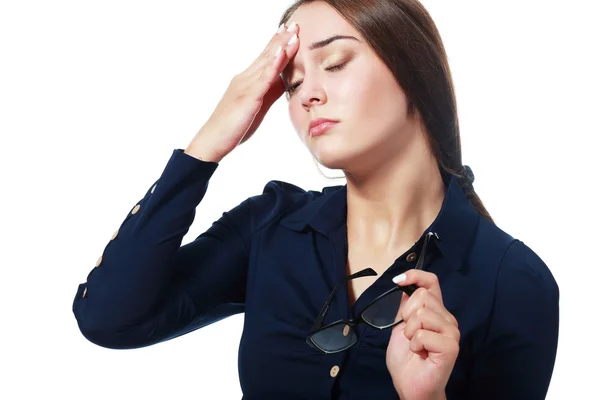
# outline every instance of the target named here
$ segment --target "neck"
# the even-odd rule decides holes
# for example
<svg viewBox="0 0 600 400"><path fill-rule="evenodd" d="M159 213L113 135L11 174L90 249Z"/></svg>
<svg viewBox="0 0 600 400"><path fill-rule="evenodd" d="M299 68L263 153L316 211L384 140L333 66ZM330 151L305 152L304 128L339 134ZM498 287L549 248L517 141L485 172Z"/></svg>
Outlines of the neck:
<svg viewBox="0 0 600 400"><path fill-rule="evenodd" d="M379 164L374 168L369 168L369 173L360 175L346 171L347 185L347 214L348 234L355 243L390 254L397 254L400 249L405 250L414 244L437 216L441 207L446 191L435 157L430 153L425 140L415 140L395 157Z"/></svg>

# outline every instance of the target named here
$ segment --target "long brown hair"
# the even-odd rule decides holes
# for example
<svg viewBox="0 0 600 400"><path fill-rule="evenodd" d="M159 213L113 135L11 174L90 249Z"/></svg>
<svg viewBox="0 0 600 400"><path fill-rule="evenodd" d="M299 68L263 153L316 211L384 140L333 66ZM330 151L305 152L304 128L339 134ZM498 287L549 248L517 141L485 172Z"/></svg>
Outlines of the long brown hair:
<svg viewBox="0 0 600 400"><path fill-rule="evenodd" d="M323 1L328 4L357 29L371 47L393 73L409 100L409 114L413 115L418 111L424 123L431 148L437 160L441 173L456 176L471 204L481 216L493 222L482 202L469 183L469 178L462 164L461 144L456 102L453 83L445 49L438 30L429 13L418 0L296 0L283 14L278 26L286 22L298 7L314 1Z"/></svg>

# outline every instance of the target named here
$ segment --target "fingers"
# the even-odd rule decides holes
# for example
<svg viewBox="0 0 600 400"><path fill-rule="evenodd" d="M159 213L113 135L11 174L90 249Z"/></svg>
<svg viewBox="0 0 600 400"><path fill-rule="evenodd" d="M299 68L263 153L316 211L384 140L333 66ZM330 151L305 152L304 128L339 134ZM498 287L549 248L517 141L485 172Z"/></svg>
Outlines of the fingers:
<svg viewBox="0 0 600 400"><path fill-rule="evenodd" d="M435 295L425 288L419 288L409 297L405 294L403 294L403 298L401 302L402 306L400 308L400 317L405 321L409 321L412 317L414 313L421 309L427 309L438 314L446 321L454 326L458 326L457 320L445 307L441 300Z"/></svg>
<svg viewBox="0 0 600 400"><path fill-rule="evenodd" d="M414 313L418 310L423 308L428 309L440 315L440 317L455 327L459 327L456 319L446 308L443 303L441 290L437 276L433 273L421 270L416 270L412 269L394 278L394 281L401 287L411 285L415 285L419 287L409 298L406 294L403 295L402 306L400 309L401 318L406 321L409 321Z"/></svg>
<svg viewBox="0 0 600 400"><path fill-rule="evenodd" d="M457 357L459 350L459 344L457 340L431 331L421 329L416 332L410 341L410 349L415 353L419 354L427 351L430 358L432 353L442 354L446 357L453 359Z"/></svg>
<svg viewBox="0 0 600 400"><path fill-rule="evenodd" d="M443 303L441 290L437 276L433 273L421 270L409 270L393 279L398 286L416 285L418 289L410 296L404 293L401 302L400 315L403 320L403 333L410 342L410 350L416 354L431 357L431 353L437 353L441 358L449 357L455 359L459 351L460 333L457 320L446 308Z"/></svg>
<svg viewBox="0 0 600 400"><path fill-rule="evenodd" d="M294 22L289 26L283 25L273 37L261 54L249 68L246 72L247 74L260 76L264 78L272 79L277 78L286 66L289 61L295 54L298 48L298 36L299 27Z"/></svg>
<svg viewBox="0 0 600 400"><path fill-rule="evenodd" d="M414 284L420 288L425 288L435 295L441 300L443 300L441 290L437 276L431 272L414 269L410 269L404 273L393 278L393 281L400 286L406 286Z"/></svg>
<svg viewBox="0 0 600 400"><path fill-rule="evenodd" d="M413 312L409 319L405 320L405 324L404 333L408 340L412 340L417 333L423 330L438 333L438 334L452 339L457 342L460 340L460 333L458 327L438 313L429 308L420 308Z"/></svg>
<svg viewBox="0 0 600 400"><path fill-rule="evenodd" d="M299 27L294 23L288 27L284 26L284 30L280 33L278 33L279 37L276 38L276 44L275 52L273 53L276 60L279 60L279 58L288 60L291 56L291 52L296 50L298 47L298 33Z"/></svg>

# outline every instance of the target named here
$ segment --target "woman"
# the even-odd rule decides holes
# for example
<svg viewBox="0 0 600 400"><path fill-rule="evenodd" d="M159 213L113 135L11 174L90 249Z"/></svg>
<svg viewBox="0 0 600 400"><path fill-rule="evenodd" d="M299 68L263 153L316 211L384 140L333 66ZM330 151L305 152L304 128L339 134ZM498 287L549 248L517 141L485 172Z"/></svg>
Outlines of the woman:
<svg viewBox="0 0 600 400"><path fill-rule="evenodd" d="M179 336L236 313L246 312L239 354L239 372L245 399L445 399L544 399L554 366L558 333L558 286L546 265L528 246L496 227L472 187L473 175L462 163L456 105L447 60L439 34L427 11L415 0L331 1L299 1L284 13L279 30L251 66L234 78L215 110L184 151L177 148L156 183L126 217L88 277L78 288L73 307L82 334L96 345L120 349L147 346ZM255 132L270 107L285 91L294 128L310 152L323 166L344 171L348 184L308 192L286 182L269 182L261 195L253 196L225 214L193 242L180 246L219 162Z"/></svg>

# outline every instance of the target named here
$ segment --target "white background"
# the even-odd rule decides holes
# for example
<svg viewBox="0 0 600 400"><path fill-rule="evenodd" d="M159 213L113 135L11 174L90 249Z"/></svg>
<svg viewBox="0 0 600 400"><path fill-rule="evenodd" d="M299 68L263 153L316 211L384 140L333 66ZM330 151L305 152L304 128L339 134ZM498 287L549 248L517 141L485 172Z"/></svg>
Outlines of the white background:
<svg viewBox="0 0 600 400"><path fill-rule="evenodd" d="M161 174L174 148L184 148L210 115L233 75L245 69L267 44L288 1L165 2L143 1L1 1L0 6L0 135L2 252L0 286L1 353L0 399L64 398L107 399L215 398L240 399L237 369L237 351L242 325L241 314L175 340L139 350L117 351L93 346L79 332L71 308L77 287L86 277L121 221ZM594 195L598 181L598 41L600 34L591 1L507 1L497 2L429 0L425 3L441 31L450 60L458 100L464 160L476 172L475 188L499 226L534 249L547 262L561 288L561 329L557 361L548 399L597 398L599 348L597 199ZM281 179L311 190L344 182L324 179L294 132L283 96L273 107L255 137L228 156L218 167L184 244L196 237L225 211L260 191L268 180ZM323 171L334 177L340 171Z"/></svg>

